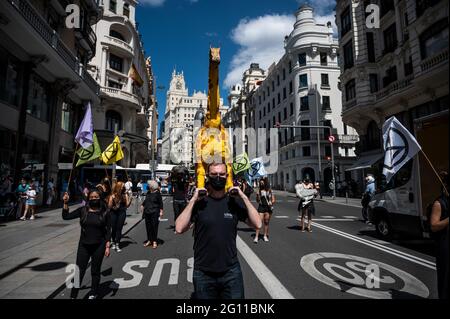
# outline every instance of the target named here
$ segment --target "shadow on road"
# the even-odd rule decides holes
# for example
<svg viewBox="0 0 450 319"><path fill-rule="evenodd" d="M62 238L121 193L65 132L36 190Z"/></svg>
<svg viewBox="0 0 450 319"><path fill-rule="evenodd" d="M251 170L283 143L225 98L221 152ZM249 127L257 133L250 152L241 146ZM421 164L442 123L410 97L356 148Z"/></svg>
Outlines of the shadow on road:
<svg viewBox="0 0 450 319"><path fill-rule="evenodd" d="M40 259L41 258L32 258L28 260L5 272L0 274L0 280L1 280L20 270L24 268L28 268L26 266Z"/></svg>
<svg viewBox="0 0 450 319"><path fill-rule="evenodd" d="M48 262L50 263L45 263L30 267L28 267L34 271L51 271L63 268L67 266L69 264L66 262Z"/></svg>

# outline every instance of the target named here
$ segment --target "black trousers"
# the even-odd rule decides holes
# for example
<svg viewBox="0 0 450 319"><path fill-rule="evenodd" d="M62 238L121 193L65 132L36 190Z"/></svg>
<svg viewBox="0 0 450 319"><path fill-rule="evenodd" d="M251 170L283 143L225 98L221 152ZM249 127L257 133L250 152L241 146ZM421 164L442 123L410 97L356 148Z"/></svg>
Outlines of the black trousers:
<svg viewBox="0 0 450 319"><path fill-rule="evenodd" d="M126 210L124 209L119 209L119 210L111 212L111 221L112 225L111 240L117 244L119 244L122 237L122 230L125 222L126 216Z"/></svg>
<svg viewBox="0 0 450 319"><path fill-rule="evenodd" d="M84 244L80 242L78 248L77 253L76 264L78 268L79 272L79 283L75 283L74 287L71 291L71 297L76 298L78 294L79 288L75 287L80 287L88 265L89 260L91 259L91 275L92 279L91 294L97 295L100 282L101 272L101 267L106 247L106 243L104 242L97 244Z"/></svg>
<svg viewBox="0 0 450 319"><path fill-rule="evenodd" d="M151 243L156 242L157 242L158 229L159 223L159 214L144 214L146 228L147 234L147 238Z"/></svg>
<svg viewBox="0 0 450 319"><path fill-rule="evenodd" d="M174 219L174 224L179 215L180 215L187 205L187 202L184 200L173 200Z"/></svg>

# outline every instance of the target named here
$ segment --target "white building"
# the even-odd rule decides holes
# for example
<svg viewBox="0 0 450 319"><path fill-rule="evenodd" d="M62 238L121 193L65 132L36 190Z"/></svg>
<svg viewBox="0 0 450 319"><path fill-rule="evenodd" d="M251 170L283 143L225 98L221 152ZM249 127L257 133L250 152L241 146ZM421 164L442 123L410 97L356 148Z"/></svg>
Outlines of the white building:
<svg viewBox="0 0 450 319"><path fill-rule="evenodd" d="M360 136L360 140L357 144L358 161L353 168L360 173L360 186L362 186L362 177L367 171L381 177L372 165L382 158L383 153L381 128L385 120L394 115L399 121L414 134L414 120L449 111L449 82L448 19L449 1L417 1L413 0L397 1L371 1L380 6L380 28L367 28L365 9L368 1L356 3L350 0L338 0L336 8L336 21L339 31L342 62L341 71L343 110L343 121L355 128ZM438 152L439 146L435 145L422 145L424 150L435 156L446 156Z"/></svg>
<svg viewBox="0 0 450 319"><path fill-rule="evenodd" d="M166 106L164 122L164 134L162 137L162 163L167 164L173 163L176 164L182 164L189 167L194 164L194 150L193 146L194 140L193 136L194 132L194 118L197 112L201 109L206 113L208 98L206 93L202 92L194 92L191 97L186 86L183 72L177 74L174 69L169 89L166 95ZM220 99L220 110L221 115L225 114L227 107L223 107L223 99Z"/></svg>
<svg viewBox="0 0 450 319"><path fill-rule="evenodd" d="M338 43L333 34L331 23L322 25L315 22L312 8L304 4L295 14L296 20L293 30L290 35L285 37L285 53L278 63L271 66L268 71L267 77L251 96L252 101L248 103L254 114L252 120L257 128L273 128L275 124L314 126L331 126L336 140L333 146L335 163L336 181L344 180L344 170L351 166L355 159L354 144L357 140L356 131L342 122L341 115L341 92L339 88ZM277 173L270 176L270 182L275 187L293 191L296 181L308 175L313 180L322 181L322 192L329 192L329 183L332 179L331 156L331 146L328 140L330 129L291 129L280 129L278 133L278 145L279 165ZM268 141L270 134L265 134Z"/></svg>
<svg viewBox="0 0 450 319"><path fill-rule="evenodd" d="M96 54L89 64L91 72L100 85L101 97L101 103L93 109L94 127L102 147L104 147L112 142L114 130L117 123L118 131L122 134L124 158L118 163L124 167L133 167L138 163L149 162L149 143L151 136L151 126L153 113L152 108L156 103L153 91L154 84L150 61L148 61L150 70L146 70L146 61L143 50L143 44L140 38L135 19L135 14L137 2L133 0L103 0L104 12L101 20L93 27L97 36Z"/></svg>

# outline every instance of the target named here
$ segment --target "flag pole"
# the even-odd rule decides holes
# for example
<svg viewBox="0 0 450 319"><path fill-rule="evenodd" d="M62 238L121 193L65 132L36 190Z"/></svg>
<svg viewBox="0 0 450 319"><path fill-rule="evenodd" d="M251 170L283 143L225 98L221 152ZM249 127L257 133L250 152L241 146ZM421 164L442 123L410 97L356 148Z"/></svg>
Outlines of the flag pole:
<svg viewBox="0 0 450 319"><path fill-rule="evenodd" d="M443 182L441 178L435 169L433 165L426 154L425 153L421 148L421 152L431 167L438 178L445 192L446 196L450 195L449 194L448 191Z"/></svg>
<svg viewBox="0 0 450 319"><path fill-rule="evenodd" d="M70 183L72 175L72 173L74 168L76 155L79 147L79 145L77 141L76 146L73 157L72 165L69 176L66 192L70 191L69 190Z"/></svg>

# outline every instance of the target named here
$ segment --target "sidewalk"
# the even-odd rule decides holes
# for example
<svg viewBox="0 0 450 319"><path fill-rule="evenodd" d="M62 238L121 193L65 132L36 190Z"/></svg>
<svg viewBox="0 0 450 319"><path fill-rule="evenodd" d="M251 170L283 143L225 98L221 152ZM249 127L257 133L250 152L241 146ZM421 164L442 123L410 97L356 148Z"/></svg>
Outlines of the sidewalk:
<svg viewBox="0 0 450 319"><path fill-rule="evenodd" d="M325 202L342 205L355 207L360 208L362 208L361 203L361 199L357 198L350 198L346 199L345 197L337 197L333 200L331 196L323 196L322 199L318 196L313 200L318 201ZM281 195L286 196L292 198L297 198L295 194L296 193L291 192L278 190L275 190L272 192L276 195Z"/></svg>
<svg viewBox="0 0 450 319"><path fill-rule="evenodd" d="M41 299L46 298L50 295L64 283L68 274L64 271L67 265L75 263L77 249L80 233L79 220L64 221L61 217L61 209L56 209L47 212L33 221L15 221L0 225L0 298L26 298ZM127 212L127 223L123 230L124 234L141 221L141 214L136 214L137 209L135 200ZM80 204L70 206L71 210L77 208Z"/></svg>

